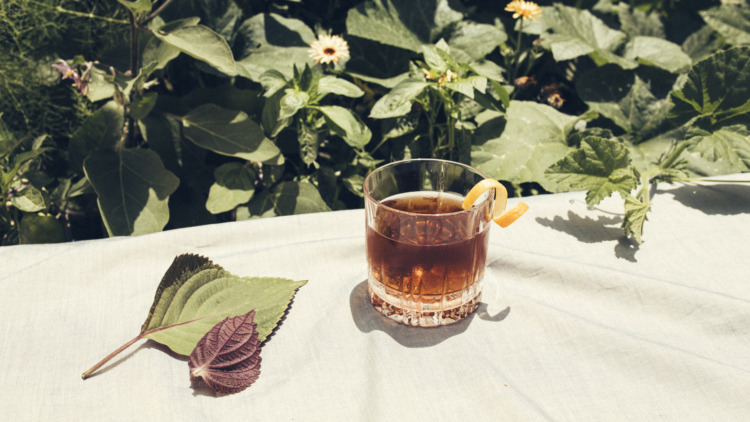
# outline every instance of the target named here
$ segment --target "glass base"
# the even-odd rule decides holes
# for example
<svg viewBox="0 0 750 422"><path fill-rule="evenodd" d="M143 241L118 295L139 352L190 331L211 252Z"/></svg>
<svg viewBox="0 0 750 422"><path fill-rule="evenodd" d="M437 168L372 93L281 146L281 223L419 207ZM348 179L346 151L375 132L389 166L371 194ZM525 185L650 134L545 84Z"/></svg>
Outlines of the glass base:
<svg viewBox="0 0 750 422"><path fill-rule="evenodd" d="M443 297L436 295L432 297L423 294L420 301L407 300L402 293L397 290L389 288L381 283L370 274L368 278L368 295L375 309L390 319L407 325L425 327L432 327L453 324L467 317L476 310L481 300L482 286L482 279L479 280L464 290L447 294Z"/></svg>

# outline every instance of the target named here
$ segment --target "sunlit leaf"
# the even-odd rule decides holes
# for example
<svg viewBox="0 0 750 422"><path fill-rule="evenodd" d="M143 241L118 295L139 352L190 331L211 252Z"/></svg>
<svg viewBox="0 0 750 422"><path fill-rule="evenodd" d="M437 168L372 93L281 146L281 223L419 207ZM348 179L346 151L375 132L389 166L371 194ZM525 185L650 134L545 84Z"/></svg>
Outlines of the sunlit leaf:
<svg viewBox="0 0 750 422"><path fill-rule="evenodd" d="M372 136L370 129L350 110L339 106L321 106L317 107L325 117L331 130L343 138L347 144L357 149L363 149L369 142Z"/></svg>
<svg viewBox="0 0 750 422"><path fill-rule="evenodd" d="M643 226L647 218L647 214L649 210L649 205L640 201L632 196L627 196L625 199L625 211L622 226L626 235L632 235L638 243L642 243Z"/></svg>
<svg viewBox="0 0 750 422"><path fill-rule="evenodd" d="M406 80L400 83L393 89L377 101L371 109L369 117L379 119L403 116L411 111L412 104L415 98L423 92L430 84L424 81Z"/></svg>
<svg viewBox="0 0 750 422"><path fill-rule="evenodd" d="M92 152L85 161L83 167L86 175L97 194L97 202L105 225L110 236L137 235L161 231L169 220L168 198L177 188L180 180L170 172L165 169L159 157L155 152L144 149L127 149L117 152L110 149L100 149Z"/></svg>
<svg viewBox="0 0 750 422"><path fill-rule="evenodd" d="M218 70L228 75L236 75L236 70L235 61L232 52L225 39L209 28L201 25L188 26L181 27L167 33L163 28L153 32L157 38L196 59L207 63Z"/></svg>
<svg viewBox="0 0 750 422"><path fill-rule="evenodd" d="M643 64L652 65L674 73L680 72L686 70L692 63L691 58L682 50L680 46L662 38L643 36L636 36L629 41L626 47L625 53L625 57L629 59L636 60Z"/></svg>
<svg viewBox="0 0 750 422"><path fill-rule="evenodd" d="M216 214L232 210L236 207L249 201L252 197L255 191L255 186L256 176L254 171L241 163L235 162L223 164L216 169L214 173L215 181L209 191L206 207L211 214Z"/></svg>
<svg viewBox="0 0 750 422"><path fill-rule="evenodd" d="M188 138L196 144L219 154L241 158L250 161L261 162L278 158L281 153L274 143L267 139L260 127L243 112L234 110L224 109L212 104L204 104L192 110L182 118L185 134Z"/></svg>
<svg viewBox="0 0 750 422"><path fill-rule="evenodd" d="M728 44L737 45L746 45L750 44L750 10L747 6L733 5L725 5L700 11L699 13L706 23L723 37Z"/></svg>

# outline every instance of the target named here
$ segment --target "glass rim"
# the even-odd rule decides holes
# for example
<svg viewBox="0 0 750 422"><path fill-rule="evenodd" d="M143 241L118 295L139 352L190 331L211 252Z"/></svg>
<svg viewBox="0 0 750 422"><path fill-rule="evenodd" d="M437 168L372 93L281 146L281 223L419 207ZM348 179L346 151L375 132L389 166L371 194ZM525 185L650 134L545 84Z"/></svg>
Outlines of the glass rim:
<svg viewBox="0 0 750 422"><path fill-rule="evenodd" d="M412 215L426 218L435 217L458 215L463 213L470 214L477 211L482 204L495 198L492 194L487 194L491 191L484 192L480 197L485 196L483 200L475 202L470 208L452 212L447 212L431 214L418 213L402 210L385 205L382 201L376 199L372 196L368 187L368 181L373 174L382 170L399 165L422 162L429 162L444 163L461 167L479 175L484 179L488 178L483 172L467 164L449 160L433 158L416 158L412 159L408 159L391 162L376 168L369 173L365 178L363 184L363 191L365 199L368 199L392 212L403 214Z"/></svg>

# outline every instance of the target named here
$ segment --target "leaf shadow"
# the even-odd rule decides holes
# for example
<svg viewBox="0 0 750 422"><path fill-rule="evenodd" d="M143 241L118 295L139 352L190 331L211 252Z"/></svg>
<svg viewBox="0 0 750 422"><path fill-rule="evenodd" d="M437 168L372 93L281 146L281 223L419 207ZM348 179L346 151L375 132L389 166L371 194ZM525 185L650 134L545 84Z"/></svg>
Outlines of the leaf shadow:
<svg viewBox="0 0 750 422"><path fill-rule="evenodd" d="M476 311L466 318L454 324L443 326L427 328L409 326L390 319L378 312L372 305L368 296L368 281L364 280L355 286L350 295L350 306L353 320L358 329L365 334L374 331L381 331L387 334L397 342L403 346L411 348L422 348L434 346L449 338L464 333L475 317L476 318L492 322L499 322L504 320L510 312L510 306L494 315L489 314L486 303L480 303Z"/></svg>
<svg viewBox="0 0 750 422"><path fill-rule="evenodd" d="M657 192L660 194L666 194L670 195L677 201L690 208L698 210L708 215L734 215L744 213L750 213L750 186L746 184L732 183L719 183L721 184L703 185L686 184L677 188Z"/></svg>
<svg viewBox="0 0 750 422"><path fill-rule="evenodd" d="M599 243L609 241L617 241L614 249L616 257L622 259L632 262L637 262L635 255L639 248L637 242L625 236L621 227L622 221L622 216L617 215L611 216L604 216L600 215L595 219L588 216L581 216L569 210L566 218L558 215L551 219L547 218L537 217L536 221L541 225L565 233L584 243Z"/></svg>

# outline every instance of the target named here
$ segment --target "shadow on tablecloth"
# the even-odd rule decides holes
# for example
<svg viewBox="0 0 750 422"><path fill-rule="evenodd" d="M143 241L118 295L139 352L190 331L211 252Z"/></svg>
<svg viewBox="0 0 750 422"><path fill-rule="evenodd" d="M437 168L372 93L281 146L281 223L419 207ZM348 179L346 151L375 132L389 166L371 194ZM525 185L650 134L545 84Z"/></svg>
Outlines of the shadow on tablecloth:
<svg viewBox="0 0 750 422"><path fill-rule="evenodd" d="M408 326L392 320L384 316L374 309L368 298L367 279L356 285L350 295L350 306L353 319L358 329L364 333L375 331L381 331L387 334L402 346L413 348L421 348L434 346L451 337L459 335L465 331L475 318L491 322L499 322L504 320L510 312L510 306L494 315L490 315L487 310L487 303L479 303L478 310L467 318L452 325L428 328Z"/></svg>

